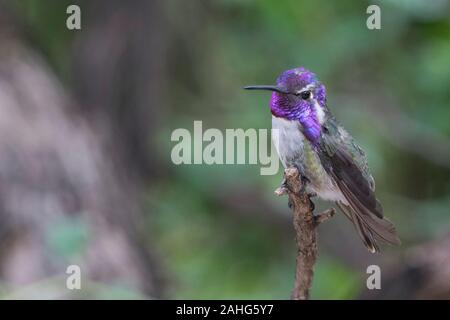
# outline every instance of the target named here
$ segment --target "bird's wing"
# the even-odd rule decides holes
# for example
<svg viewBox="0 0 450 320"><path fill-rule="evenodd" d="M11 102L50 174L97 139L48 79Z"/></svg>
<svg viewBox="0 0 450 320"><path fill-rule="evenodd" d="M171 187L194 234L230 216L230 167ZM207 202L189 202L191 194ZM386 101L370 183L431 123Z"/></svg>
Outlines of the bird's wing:
<svg viewBox="0 0 450 320"><path fill-rule="evenodd" d="M333 117L329 117L323 126L321 141L319 145L319 157L324 168L334 181L347 201L346 208L351 210L351 214L346 214L353 222L355 226L359 226L358 230L362 230L365 242L369 242L368 246L371 251L378 251L375 241L367 241L367 239L378 239L393 244L399 244L399 240L396 234L394 225L389 221L383 217L383 211L380 203L376 198L374 192L374 183L369 171L366 158L364 153L360 147L356 145L352 138L337 122Z"/></svg>

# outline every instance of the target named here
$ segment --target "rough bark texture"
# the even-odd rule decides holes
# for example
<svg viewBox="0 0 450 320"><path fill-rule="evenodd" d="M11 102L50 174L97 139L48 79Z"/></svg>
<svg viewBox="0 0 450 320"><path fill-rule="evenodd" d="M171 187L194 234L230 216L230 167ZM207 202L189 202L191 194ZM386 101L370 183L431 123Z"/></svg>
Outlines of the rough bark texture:
<svg viewBox="0 0 450 320"><path fill-rule="evenodd" d="M318 250L317 239L317 226L335 214L333 209L328 210L317 216L313 215L314 206L310 199L310 197L304 189L300 175L296 168L287 168L284 173L286 182L278 189L274 192L278 195L288 194L290 207L293 209L293 222L296 233L297 254L296 265L297 263L294 289L291 298L294 300L307 300L310 296L314 272L314 267L317 257Z"/></svg>

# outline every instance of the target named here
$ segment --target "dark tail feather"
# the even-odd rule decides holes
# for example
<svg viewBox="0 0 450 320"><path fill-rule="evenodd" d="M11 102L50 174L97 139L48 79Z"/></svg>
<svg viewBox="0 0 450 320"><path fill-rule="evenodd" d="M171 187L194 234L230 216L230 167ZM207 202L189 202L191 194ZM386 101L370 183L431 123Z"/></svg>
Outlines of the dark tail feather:
<svg viewBox="0 0 450 320"><path fill-rule="evenodd" d="M353 211L350 207L343 204L344 203L337 202L338 206L345 215L353 224L359 236L368 250L373 253L380 252L379 246L377 244L371 231L365 227L363 223Z"/></svg>
<svg viewBox="0 0 450 320"><path fill-rule="evenodd" d="M325 148L321 159L325 169L330 175L342 193L346 201L340 204L341 209L353 223L365 245L372 252L380 251L377 245L377 239L392 244L400 244L400 240L396 234L394 225L383 216L383 210L380 202L376 199L373 188L373 184L363 174L359 165L356 164L351 154L343 148L337 148L330 153L326 148L329 147L330 141L321 147Z"/></svg>
<svg viewBox="0 0 450 320"><path fill-rule="evenodd" d="M396 233L394 225L390 221L385 218L381 218L364 215L362 219L362 214L357 211L350 205L346 205L339 202L338 205L341 210L354 225L361 239L370 252L374 253L380 251L377 241L384 242L395 245L399 245L400 241Z"/></svg>
<svg viewBox="0 0 450 320"><path fill-rule="evenodd" d="M351 192L345 184L341 184L341 190L343 194L348 202L348 206L352 211L355 216L357 216L364 226L368 228L376 238L385 242L396 245L400 245L400 240L396 233L395 226L390 221L383 217L382 208L378 200L375 199L375 207L370 209L362 204L360 200Z"/></svg>

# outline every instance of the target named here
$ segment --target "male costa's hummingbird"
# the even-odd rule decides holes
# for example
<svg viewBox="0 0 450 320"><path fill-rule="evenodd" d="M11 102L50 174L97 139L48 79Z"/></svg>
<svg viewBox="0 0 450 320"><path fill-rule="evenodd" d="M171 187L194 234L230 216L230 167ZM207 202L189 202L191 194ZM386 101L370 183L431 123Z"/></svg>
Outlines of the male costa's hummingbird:
<svg viewBox="0 0 450 320"><path fill-rule="evenodd" d="M248 86L244 89L253 90L268 90L273 91L270 103L273 129L278 129L278 135L274 136L274 144L284 168L297 167L304 181L306 190L309 194L316 195L325 200L334 201L341 210L353 223L363 242L370 252L379 252L378 240L391 244L400 244L394 225L383 216L382 206L375 196L375 182L369 170L365 153L355 142L351 135L343 128L331 113L327 106L326 91L325 87L312 72L300 67L283 72L278 78L277 85Z"/></svg>

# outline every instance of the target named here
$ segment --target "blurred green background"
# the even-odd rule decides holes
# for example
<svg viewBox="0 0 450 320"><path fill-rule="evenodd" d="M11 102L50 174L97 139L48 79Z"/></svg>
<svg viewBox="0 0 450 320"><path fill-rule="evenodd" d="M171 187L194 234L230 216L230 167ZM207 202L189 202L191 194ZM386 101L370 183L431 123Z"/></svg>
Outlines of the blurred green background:
<svg viewBox="0 0 450 320"><path fill-rule="evenodd" d="M450 272L429 271L450 260L447 243L450 229L450 26L449 1L323 1L228 0L190 1L62 1L11 0L2 2L21 30L18 37L27 49L38 54L71 100L68 112L85 120L100 137L106 136L106 150L119 160L115 162L137 199L136 220L140 249L152 251L152 267L162 280L155 290L147 290L128 282L126 267L121 276L105 279L95 274L86 278L86 290L68 294L72 298L143 298L156 297L198 299L287 299L293 286L295 263L295 241L287 199L274 197L273 191L281 182L282 172L274 176L260 176L258 165L173 165L170 159L172 131L177 128L193 129L193 120L203 120L203 128L271 128L269 95L245 92L241 87L251 84L271 84L283 70L303 66L315 72L327 88L329 108L367 152L371 169L377 183L377 195L384 205L386 215L394 222L403 243L401 247L384 247L380 256L367 253L350 223L341 215L319 228L320 245L312 295L317 299L395 298L450 298ZM94 236L89 215L81 214L59 219L43 232L52 261L76 263L85 256ZM0 290L5 298L36 297L29 291L43 293L49 282L66 270L56 268L35 280L24 283L10 283L4 278ZM82 31L70 31L65 28L66 6L78 2L82 11ZM369 292L366 288L366 267L375 263L382 267L382 292ZM368 30L366 9L371 3L381 6L381 30ZM421 258L422 252L440 252L444 253ZM318 211L330 204L317 202ZM129 213L123 212L119 221L127 219ZM61 296L51 291L49 298Z"/></svg>

